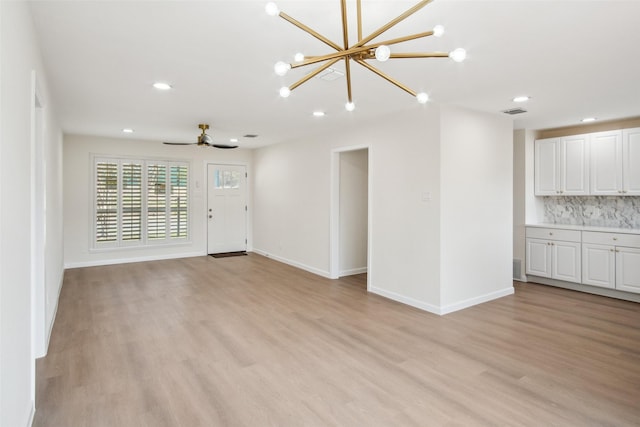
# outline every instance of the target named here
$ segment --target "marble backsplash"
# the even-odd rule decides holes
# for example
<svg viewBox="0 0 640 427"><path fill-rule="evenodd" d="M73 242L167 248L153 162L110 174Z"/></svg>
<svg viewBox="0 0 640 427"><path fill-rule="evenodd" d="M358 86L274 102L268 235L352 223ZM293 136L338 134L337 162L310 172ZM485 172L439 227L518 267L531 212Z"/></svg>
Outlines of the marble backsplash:
<svg viewBox="0 0 640 427"><path fill-rule="evenodd" d="M544 222L557 224L636 229L640 229L640 197L625 197L591 196L587 197L579 196L567 197L544 197Z"/></svg>

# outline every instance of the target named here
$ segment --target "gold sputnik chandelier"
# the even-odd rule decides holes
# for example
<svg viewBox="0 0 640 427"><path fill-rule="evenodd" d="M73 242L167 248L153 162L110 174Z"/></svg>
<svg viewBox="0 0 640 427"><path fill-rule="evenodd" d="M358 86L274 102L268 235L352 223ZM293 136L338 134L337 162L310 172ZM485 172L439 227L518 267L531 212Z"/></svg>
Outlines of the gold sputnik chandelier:
<svg viewBox="0 0 640 427"><path fill-rule="evenodd" d="M318 56L305 56L301 54L296 54L295 63L286 63L281 61L276 63L274 69L277 75L284 76L289 70L313 64L325 63L289 86L280 88L281 97L288 97L293 90L328 69L341 60L345 60L345 71L347 83L347 96L348 100L345 107L348 111L353 111L355 107L352 96L351 81L351 61L355 62L415 97L419 103L426 103L429 98L428 94L423 92L417 93L372 65L366 60L375 59L383 63L390 59L425 58L438 58L447 57L461 63L466 57L466 50L459 48L449 53L441 52L407 53L394 53L389 46L412 40L433 36L441 37L445 29L440 25L435 26L432 30L402 37L378 42L373 42L376 38L397 24L421 9L434 0L423 0L367 36L363 37L362 32L362 15L361 0L357 0L357 42L351 45L349 43L346 0L341 0L343 40L343 47L332 41L278 9L277 5L272 2L267 3L265 9L268 15L280 17L334 49L336 52Z"/></svg>

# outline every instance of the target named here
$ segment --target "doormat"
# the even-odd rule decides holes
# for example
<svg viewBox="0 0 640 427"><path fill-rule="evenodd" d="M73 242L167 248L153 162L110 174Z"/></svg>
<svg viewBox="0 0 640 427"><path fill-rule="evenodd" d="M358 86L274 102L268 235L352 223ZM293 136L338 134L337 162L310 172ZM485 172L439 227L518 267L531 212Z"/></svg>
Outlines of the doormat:
<svg viewBox="0 0 640 427"><path fill-rule="evenodd" d="M215 258L222 258L238 256L242 256L247 255L247 251L239 251L235 252L229 252L221 253L211 254L209 255Z"/></svg>

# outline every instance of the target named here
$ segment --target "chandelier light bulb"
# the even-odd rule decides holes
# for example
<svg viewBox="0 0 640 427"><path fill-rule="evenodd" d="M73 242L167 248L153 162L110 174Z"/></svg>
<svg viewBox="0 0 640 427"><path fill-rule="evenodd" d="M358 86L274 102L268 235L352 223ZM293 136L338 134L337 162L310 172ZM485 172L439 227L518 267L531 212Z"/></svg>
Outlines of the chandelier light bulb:
<svg viewBox="0 0 640 427"><path fill-rule="evenodd" d="M274 66L274 69L275 73L279 76L284 76L291 68L290 64L286 63L282 61L278 61Z"/></svg>
<svg viewBox="0 0 640 427"><path fill-rule="evenodd" d="M291 90L287 87L282 87L279 92L280 96L284 98L286 98L290 96Z"/></svg>
<svg viewBox="0 0 640 427"><path fill-rule="evenodd" d="M422 93L418 93L416 96L417 101L421 104L424 104L428 102L429 100L429 96L427 93L421 92Z"/></svg>
<svg viewBox="0 0 640 427"><path fill-rule="evenodd" d="M352 102L347 102L345 105L345 109L348 111L354 111L355 108L355 104Z"/></svg>
<svg viewBox="0 0 640 427"><path fill-rule="evenodd" d="M441 25L436 25L433 29L433 35L436 37L441 37L444 33L444 27Z"/></svg>
<svg viewBox="0 0 640 427"><path fill-rule="evenodd" d="M304 61L305 57L304 54L300 52L295 54L294 59L295 62L300 62Z"/></svg>
<svg viewBox="0 0 640 427"><path fill-rule="evenodd" d="M268 2L265 7L265 12L270 16L277 16L280 12L275 2Z"/></svg>
<svg viewBox="0 0 640 427"><path fill-rule="evenodd" d="M466 52L463 48L458 48L451 52L450 51L449 57L455 61L458 62L462 62L465 60L466 56Z"/></svg>
<svg viewBox="0 0 640 427"><path fill-rule="evenodd" d="M390 58L391 52L389 47L385 45L381 45L376 48L375 52L375 56L378 61L383 62L387 61Z"/></svg>

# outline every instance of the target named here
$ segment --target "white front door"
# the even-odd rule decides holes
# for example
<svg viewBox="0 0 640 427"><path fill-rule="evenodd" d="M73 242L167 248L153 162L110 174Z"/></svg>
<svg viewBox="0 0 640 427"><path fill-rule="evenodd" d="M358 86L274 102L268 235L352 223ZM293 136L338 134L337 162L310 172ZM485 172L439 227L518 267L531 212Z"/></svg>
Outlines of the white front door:
<svg viewBox="0 0 640 427"><path fill-rule="evenodd" d="M247 211L246 202L246 166L209 164L207 170L207 181L208 201L207 208L208 250L209 254L229 252L245 251L247 231L246 224Z"/></svg>

